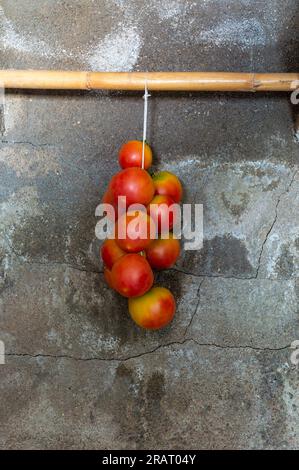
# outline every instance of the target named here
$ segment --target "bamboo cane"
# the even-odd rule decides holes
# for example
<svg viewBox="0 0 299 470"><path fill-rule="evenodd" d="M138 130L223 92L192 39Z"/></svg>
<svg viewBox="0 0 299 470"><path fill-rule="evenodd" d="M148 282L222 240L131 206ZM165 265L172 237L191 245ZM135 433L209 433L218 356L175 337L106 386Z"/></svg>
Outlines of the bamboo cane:
<svg viewBox="0 0 299 470"><path fill-rule="evenodd" d="M245 92L268 91L290 91L299 87L299 73L267 73L263 74L247 73L215 72L109 72L35 70L0 70L0 85L4 88L31 89L49 89L88 90L99 89L122 90L143 90L146 82L148 90L167 91L234 91Z"/></svg>

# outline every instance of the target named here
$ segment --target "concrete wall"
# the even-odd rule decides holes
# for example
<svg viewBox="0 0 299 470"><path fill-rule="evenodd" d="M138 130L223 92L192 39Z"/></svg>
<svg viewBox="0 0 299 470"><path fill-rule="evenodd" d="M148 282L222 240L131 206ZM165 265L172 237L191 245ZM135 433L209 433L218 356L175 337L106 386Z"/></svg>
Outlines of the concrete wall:
<svg viewBox="0 0 299 470"><path fill-rule="evenodd" d="M5 107L0 108L0 339L6 343L6 365L0 365L0 448L151 448L155 449L242 448L299 448L298 389L298 368L290 362L290 343L299 338L296 286L298 279L298 145L293 132L294 109L287 94L197 94L153 93L150 99L149 140L155 152L155 168L166 168L177 173L185 185L185 201L204 203L204 249L194 254L184 253L174 270L159 275L158 282L173 289L179 306L174 323L162 332L146 333L136 328L128 317L126 301L109 290L104 283L94 231L96 220L94 213L110 177L118 170L117 151L124 140L141 137L143 105L142 94L113 92L19 92L6 92ZM298 1L174 0L159 1L119 0L52 1L48 0L2 0L0 11L0 68L29 68L113 70L168 70L299 71Z"/></svg>

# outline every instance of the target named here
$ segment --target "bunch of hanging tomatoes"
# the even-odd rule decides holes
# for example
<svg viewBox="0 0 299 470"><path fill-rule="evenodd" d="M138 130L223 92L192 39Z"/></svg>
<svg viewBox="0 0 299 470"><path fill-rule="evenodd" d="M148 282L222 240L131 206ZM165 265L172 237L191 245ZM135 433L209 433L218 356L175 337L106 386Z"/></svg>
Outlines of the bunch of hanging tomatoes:
<svg viewBox="0 0 299 470"><path fill-rule="evenodd" d="M151 176L147 171L152 163L152 151L149 145L145 144L144 151L143 170L142 165L142 149L143 143L139 141L129 141L122 146L119 153L119 163L122 170L113 176L102 201L111 204L115 211L115 224L114 237L106 239L101 248L101 254L104 264L104 276L109 286L123 296L128 298L129 313L134 321L140 326L147 329L158 329L164 327L173 319L176 307L175 300L171 292L163 287L153 287L154 279L153 270L169 269L176 261L180 253L180 242L171 231L175 222L173 212L168 212L169 221L166 234L162 222L165 210L174 204L178 204L182 197L182 186L178 178L173 174L167 171L162 171ZM120 196L126 196L126 212L121 215L117 214L118 200ZM146 229L141 236L136 235L136 226L133 222L138 219ZM132 204L143 204L145 211L129 209ZM121 225L122 231L119 236Z"/></svg>

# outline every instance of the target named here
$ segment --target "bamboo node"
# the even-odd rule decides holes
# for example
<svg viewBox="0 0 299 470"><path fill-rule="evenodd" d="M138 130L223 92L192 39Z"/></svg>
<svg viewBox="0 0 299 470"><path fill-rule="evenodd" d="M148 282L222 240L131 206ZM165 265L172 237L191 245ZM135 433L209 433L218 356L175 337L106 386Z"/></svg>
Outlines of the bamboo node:
<svg viewBox="0 0 299 470"><path fill-rule="evenodd" d="M253 84L252 82L253 90L251 91L256 92L258 90L261 85L261 81L257 79L255 74L253 74Z"/></svg>
<svg viewBox="0 0 299 470"><path fill-rule="evenodd" d="M86 72L86 89L89 91L93 90L92 89L91 76L91 72Z"/></svg>

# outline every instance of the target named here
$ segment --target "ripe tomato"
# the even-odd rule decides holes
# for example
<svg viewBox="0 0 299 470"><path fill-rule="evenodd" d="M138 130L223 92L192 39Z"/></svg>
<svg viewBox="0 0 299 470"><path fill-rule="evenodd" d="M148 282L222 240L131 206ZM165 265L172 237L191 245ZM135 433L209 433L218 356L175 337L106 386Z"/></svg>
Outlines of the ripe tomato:
<svg viewBox="0 0 299 470"><path fill-rule="evenodd" d="M118 245L113 239L107 239L103 244L101 247L101 256L107 268L111 270L113 265L117 260L118 259L126 254Z"/></svg>
<svg viewBox="0 0 299 470"><path fill-rule="evenodd" d="M182 200L183 189L181 183L177 177L177 176L167 171L162 171L157 173L153 176L153 180L155 187L155 193L161 195L166 195L172 198L174 202L178 203Z"/></svg>
<svg viewBox="0 0 299 470"><path fill-rule="evenodd" d="M117 205L119 196L126 196L126 205L127 209L132 204L141 204L146 206L153 198L155 189L153 181L147 171L140 168L127 168L117 173L111 180L109 187L109 191L112 196L114 204Z"/></svg>
<svg viewBox="0 0 299 470"><path fill-rule="evenodd" d="M115 223L118 217L118 212L117 207L114 203L111 192L108 189L104 194L104 195L101 202L104 204L111 204L109 205L113 206L114 211L114 215L113 218L109 212L108 215L109 219L113 221Z"/></svg>
<svg viewBox="0 0 299 470"><path fill-rule="evenodd" d="M113 284L111 271L106 267L104 267L104 277L107 283L110 288L114 289L114 285Z"/></svg>
<svg viewBox="0 0 299 470"><path fill-rule="evenodd" d="M113 199L111 194L109 190L106 190L106 191L103 196L102 201L102 203L109 204L113 204Z"/></svg>
<svg viewBox="0 0 299 470"><path fill-rule="evenodd" d="M175 221L176 221L175 216L175 212L169 209L173 204L175 204L171 197L164 195L156 195L148 206L147 211L148 213L153 219L158 228L158 232L161 233L163 230L163 233L168 232L172 229Z"/></svg>
<svg viewBox="0 0 299 470"><path fill-rule="evenodd" d="M152 218L144 212L140 211L131 211L120 217L116 225L115 230L116 243L124 251L137 253L144 250L152 242L150 241L156 237L156 227Z"/></svg>
<svg viewBox="0 0 299 470"><path fill-rule="evenodd" d="M112 268L111 274L112 282L115 290L122 295L126 297L130 297L141 296L151 288L153 284L154 278L152 270L146 259L138 254L127 254L116 261Z"/></svg>
<svg viewBox="0 0 299 470"><path fill-rule="evenodd" d="M154 287L144 295L140 297L133 298L128 301L130 315L137 325L144 328L153 330L161 328L167 325L174 317L176 305L175 304L175 300L172 294L168 289L161 287Z"/></svg>
<svg viewBox="0 0 299 470"><path fill-rule="evenodd" d="M169 233L169 239L161 239L153 240L150 245L146 249L146 256L148 261L152 268L159 270L164 269L168 269L174 265L179 256L180 252L180 244L179 240L174 237L172 233Z"/></svg>
<svg viewBox="0 0 299 470"><path fill-rule="evenodd" d="M119 154L119 164L123 169L131 167L142 167L142 148L143 144L142 141L133 140L126 143L121 147ZM147 169L151 166L152 162L152 151L148 144L145 143L144 158L144 168Z"/></svg>

